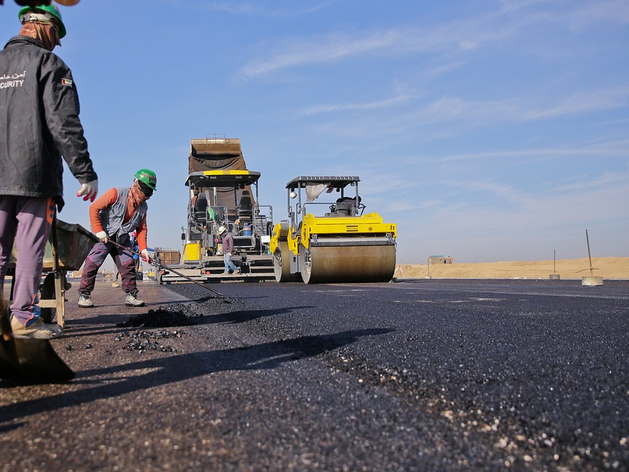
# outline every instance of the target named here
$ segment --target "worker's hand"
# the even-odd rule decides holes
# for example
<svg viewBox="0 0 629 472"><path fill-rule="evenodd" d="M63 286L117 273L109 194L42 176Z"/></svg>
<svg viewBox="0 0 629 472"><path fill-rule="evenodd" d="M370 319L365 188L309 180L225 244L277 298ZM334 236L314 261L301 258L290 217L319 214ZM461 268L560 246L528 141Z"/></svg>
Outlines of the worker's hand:
<svg viewBox="0 0 629 472"><path fill-rule="evenodd" d="M150 264L151 262L152 264L152 259L147 249L145 249L141 251L141 256L144 261Z"/></svg>
<svg viewBox="0 0 629 472"><path fill-rule="evenodd" d="M89 200L92 202L94 201L98 192L98 180L94 180L87 183L83 183L77 193L77 197L84 196L83 200L85 201Z"/></svg>
<svg viewBox="0 0 629 472"><path fill-rule="evenodd" d="M96 237L98 237L100 241L100 242L105 243L109 242L109 238L107 233L104 231L100 231L96 233Z"/></svg>

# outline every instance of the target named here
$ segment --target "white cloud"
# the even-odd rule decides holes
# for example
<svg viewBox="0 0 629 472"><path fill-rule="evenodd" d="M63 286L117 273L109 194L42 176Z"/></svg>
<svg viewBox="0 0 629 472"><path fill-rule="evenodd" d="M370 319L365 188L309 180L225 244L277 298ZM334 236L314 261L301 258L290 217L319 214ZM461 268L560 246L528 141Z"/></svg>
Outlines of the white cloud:
<svg viewBox="0 0 629 472"><path fill-rule="evenodd" d="M529 1L527 2L506 2L501 9L475 15L468 18L457 19L431 27L411 26L372 31L340 32L325 34L307 38L291 38L273 47L267 47L263 57L252 60L243 67L240 74L242 78L251 79L294 67L318 64L364 55L393 55L443 52L451 54L461 51L473 51L487 43L503 41L513 37L524 27L549 21L548 15L542 14L536 10L526 11L526 7L549 2L541 1ZM565 21L562 17L555 21Z"/></svg>
<svg viewBox="0 0 629 472"><path fill-rule="evenodd" d="M329 104L317 105L305 108L297 112L297 116L307 116L324 113L351 111L368 111L379 110L409 103L411 101L416 98L416 96L410 95L398 95L391 98L376 101L361 103Z"/></svg>
<svg viewBox="0 0 629 472"><path fill-rule="evenodd" d="M560 98L556 104L544 109L539 108L526 111L520 114L521 119L526 120L532 120L545 119L563 116L569 116L588 113L627 107L629 104L629 84L597 90L589 91L580 91L568 97Z"/></svg>
<svg viewBox="0 0 629 472"><path fill-rule="evenodd" d="M401 32L393 30L386 32L366 35L361 38L355 38L345 34L332 34L325 37L299 41L290 41L290 45L285 47L278 47L276 52L270 54L270 58L252 61L242 69L241 76L245 78L253 78L296 66L308 65L331 61L346 57L384 49L393 46L400 41Z"/></svg>
<svg viewBox="0 0 629 472"><path fill-rule="evenodd" d="M470 127L486 126L507 121L515 122L538 121L561 117L570 117L629 107L629 85L619 85L595 90L575 92L568 96L558 96L530 95L525 97L501 100L472 101L456 96L444 96L433 101L422 105L410 113L404 121L416 125L434 124L440 122L444 123L454 121L467 123ZM544 102L544 107L538 104Z"/></svg>
<svg viewBox="0 0 629 472"><path fill-rule="evenodd" d="M582 192L593 189L602 189L616 186L627 191L626 198L629 198L629 186L626 184L629 180L629 173L606 172L596 178L586 180L559 186L556 190L557 192L566 193Z"/></svg>
<svg viewBox="0 0 629 472"><path fill-rule="evenodd" d="M578 30L591 25L602 22L613 23L621 25L625 25L629 24L629 2L626 0L598 0L595 2L588 1L583 3L582 6L569 13L569 17L570 25L573 29Z"/></svg>
<svg viewBox="0 0 629 472"><path fill-rule="evenodd" d="M335 2L333 1L322 2L303 8L291 2L284 9L276 4L269 5L262 2L243 2L239 3L231 2L212 2L207 6L212 10L221 11L236 15L253 16L260 17L275 18L277 17L290 18L309 14L322 9Z"/></svg>
<svg viewBox="0 0 629 472"><path fill-rule="evenodd" d="M430 157L422 156L418 158L409 160L409 164L417 161L427 163L440 163L462 161L471 161L505 159L509 159L513 162L525 162L529 163L538 162L543 160L562 159L571 156L578 156L598 158L611 157L620 157L629 158L629 141L625 140L621 141L606 141L594 143L587 143L579 142L575 143L573 147L563 147L539 148L497 151L461 154L453 154L437 157Z"/></svg>
<svg viewBox="0 0 629 472"><path fill-rule="evenodd" d="M623 85L596 90L575 92L567 96L528 96L502 100L470 101L458 96L444 96L428 102L420 101L426 94L406 93L382 100L350 103L334 103L316 104L290 113L291 118L323 114L331 115L327 120L318 124L317 129L322 134L357 139L364 137L368 139L376 134L385 135L406 136L416 134L417 130L430 126L430 134L421 133L422 140L435 140L467 133L469 129L484 128L511 123L543 122L558 118L566 119L613 110L620 110L629 106L629 86ZM523 151L538 159L544 158L543 153L550 155L597 153L604 155L614 151L597 146L596 149L563 149L559 148L537 151L537 156L531 151ZM341 112L358 111L363 112L348 122ZM445 159L455 159L454 155ZM382 113L389 109L391 113Z"/></svg>
<svg viewBox="0 0 629 472"><path fill-rule="evenodd" d="M460 42L460 46L461 50L471 50L475 49L479 46L479 42L478 41L464 40Z"/></svg>

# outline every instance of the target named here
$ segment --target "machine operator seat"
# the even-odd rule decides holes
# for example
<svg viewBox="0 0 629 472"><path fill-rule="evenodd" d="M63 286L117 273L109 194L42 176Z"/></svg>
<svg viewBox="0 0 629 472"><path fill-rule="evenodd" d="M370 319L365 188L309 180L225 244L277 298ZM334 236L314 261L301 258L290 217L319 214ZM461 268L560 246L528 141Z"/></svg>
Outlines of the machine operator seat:
<svg viewBox="0 0 629 472"><path fill-rule="evenodd" d="M246 218L250 219L252 216L252 203L249 191L243 190L238 207L238 218Z"/></svg>
<svg viewBox="0 0 629 472"><path fill-rule="evenodd" d="M205 222L207 219L207 213L208 201L204 194L199 194L195 204L195 218L200 221Z"/></svg>
<svg viewBox="0 0 629 472"><path fill-rule="evenodd" d="M338 198L334 206L336 214L339 216L356 216L361 203L361 198L362 197L358 196L358 206L356 203L356 198L348 197Z"/></svg>

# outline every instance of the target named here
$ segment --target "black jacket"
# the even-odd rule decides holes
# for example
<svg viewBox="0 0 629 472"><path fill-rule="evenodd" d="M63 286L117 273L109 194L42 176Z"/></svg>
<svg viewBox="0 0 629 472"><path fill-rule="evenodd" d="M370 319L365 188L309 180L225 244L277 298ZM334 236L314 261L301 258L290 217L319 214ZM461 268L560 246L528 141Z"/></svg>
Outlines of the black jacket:
<svg viewBox="0 0 629 472"><path fill-rule="evenodd" d="M23 36L18 36L11 39L0 53L0 195L12 195L38 197L57 197L62 206L63 184L62 178L63 168L61 155L65 160L70 170L80 183L86 183L97 179L89 154L83 128L79 119L79 99L70 70L60 58L44 48L38 40Z"/></svg>

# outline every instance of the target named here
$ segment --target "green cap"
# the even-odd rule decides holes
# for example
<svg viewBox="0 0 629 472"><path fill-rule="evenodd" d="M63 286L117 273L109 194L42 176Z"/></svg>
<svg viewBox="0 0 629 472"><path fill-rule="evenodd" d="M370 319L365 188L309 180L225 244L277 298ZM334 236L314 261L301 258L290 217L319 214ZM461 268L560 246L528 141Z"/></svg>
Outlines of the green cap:
<svg viewBox="0 0 629 472"><path fill-rule="evenodd" d="M60 39L66 35L66 29L62 19L62 16L58 8L55 5L52 4L48 5L41 5L34 7L27 6L21 9L18 14L18 17L23 24L29 18L24 18L24 15L31 13L39 13L49 17L54 23L57 27Z"/></svg>
<svg viewBox="0 0 629 472"><path fill-rule="evenodd" d="M135 173L134 177L148 186L151 190L156 190L157 180L156 174L152 171L148 169L141 169Z"/></svg>

